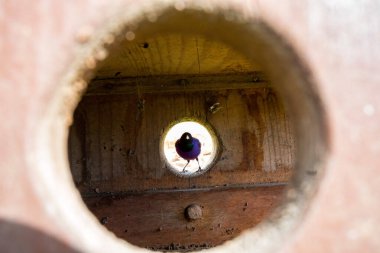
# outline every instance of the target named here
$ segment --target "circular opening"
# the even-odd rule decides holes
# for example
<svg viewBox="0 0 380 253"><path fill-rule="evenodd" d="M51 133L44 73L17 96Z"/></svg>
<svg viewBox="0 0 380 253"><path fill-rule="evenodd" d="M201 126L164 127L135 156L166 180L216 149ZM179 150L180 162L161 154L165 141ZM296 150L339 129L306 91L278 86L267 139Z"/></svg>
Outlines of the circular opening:
<svg viewBox="0 0 380 253"><path fill-rule="evenodd" d="M168 168L177 175L186 176L194 176L202 174L211 168L216 158L218 147L215 135L210 129L195 121L182 121L172 126L163 137L163 144L161 148L163 152ZM184 133L190 133L192 137L196 139L192 141L193 148L185 152L186 147L180 144L179 140L180 140ZM200 151L198 155L197 149L198 151L198 140L200 145L199 147ZM177 152L176 144L178 140L178 150Z"/></svg>
<svg viewBox="0 0 380 253"><path fill-rule="evenodd" d="M171 31L194 34L202 34L222 41L261 65L263 69L286 106L295 130L296 148L296 160L294 164L295 173L289 186L282 205L268 218L257 227L238 237L228 244L216 249L228 252L250 252L254 249L258 252L271 252L279 248L285 237L293 231L307 209L317 188L327 151L324 112L317 90L312 80L312 75L290 47L267 24L257 21L257 17L245 20L235 19L234 11L221 11L216 8L205 12L199 11L199 6L188 7L182 13L170 8L163 15L158 9L154 16L127 18L125 13L117 14L113 23L106 27L85 49L80 59L67 76L52 106L47 107L48 112L39 131L36 151L38 155L36 161L39 176L44 180L40 191L48 203L54 203L59 221L84 243L76 245L84 250L105 249L115 252L128 249L135 250L116 240L96 223L94 218L87 212L79 198L74 192L68 180L60 181L56 178L68 178L67 156L65 150L66 137L74 110L88 81L94 73L94 66L100 61L123 39L133 40L145 35L153 35L159 32ZM114 84L110 83L104 87L104 94L114 88ZM134 153L131 149L125 156L134 157ZM142 5L138 5L140 13L146 8ZM166 231L159 227L155 232ZM46 168L57 168L57 170L50 170ZM149 46L142 49L152 49ZM139 30L135 29L139 23ZM138 120L137 116L132 120Z"/></svg>

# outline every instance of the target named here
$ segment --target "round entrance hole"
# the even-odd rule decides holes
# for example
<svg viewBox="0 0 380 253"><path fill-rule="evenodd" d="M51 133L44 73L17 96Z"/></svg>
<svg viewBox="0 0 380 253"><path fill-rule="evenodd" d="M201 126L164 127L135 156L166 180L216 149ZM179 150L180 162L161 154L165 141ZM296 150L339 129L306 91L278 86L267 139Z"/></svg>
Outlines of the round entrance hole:
<svg viewBox="0 0 380 253"><path fill-rule="evenodd" d="M196 176L202 174L210 169L214 163L215 163L218 151L218 145L216 135L212 132L211 128L207 128L203 125L195 121L182 121L171 126L163 137L161 148L161 152L165 158L168 167L171 171L180 176ZM195 159L187 160L179 155L176 149L176 142L181 138L184 133L190 133L192 137L200 141L200 152Z"/></svg>
<svg viewBox="0 0 380 253"><path fill-rule="evenodd" d="M139 84L131 87L118 85L122 82L127 83L131 81L125 76L120 76L123 71L113 72L114 80L101 81L99 69L93 69L101 55L108 55L105 61L112 58L124 39L139 42L132 46L137 50L158 50L152 44L145 41L148 37L153 37L162 32L197 35L192 38L196 49L187 55L196 54L199 49L199 35L224 43L262 67L262 71L270 82L270 87L264 86L262 92L248 92L237 93L246 101L254 102L251 107L245 107L251 114L240 114L246 119L241 119L237 122L255 122L257 129L260 129L259 120L273 119L278 111L277 99L284 102L291 123L294 127L294 136L296 153L293 166L294 175L289 184L281 206L271 215L256 227L237 237L227 246L223 245L215 250L251 252L253 248L261 252L270 252L275 248L279 248L284 237L294 230L308 206L317 187L326 153L326 144L324 111L310 74L291 48L270 28L265 23L234 20L233 15L225 18L215 9L213 14L192 10L178 12L169 8L164 14L158 13L152 24L147 18L126 21L124 13L117 17L117 25L113 24L109 26L92 41L85 52L86 56L65 81L71 85L64 86L65 93L57 95L59 99L50 109L50 115L66 112L59 122L48 122L50 126L41 132L58 133L49 137L41 133L43 143L56 143L57 134L63 141L68 123L62 124L67 115L72 115L76 105L66 103L81 99L77 92L86 86L85 81L89 81L87 101L82 100L75 116L75 122L88 122L88 114L80 112L81 105L89 106L98 113L113 114L112 105L118 106L122 101L126 101L136 108L133 114L125 111L123 115L130 117L127 122L133 122L143 127L149 124L153 125L150 142L132 142L122 148L116 145L112 133L107 137L111 142L106 142L100 137L98 142L99 155L71 161L72 166L88 168L105 157L114 157L116 152L123 157L125 164L136 166L140 165L149 176L142 185L153 182L161 184L160 191L152 190L168 199L168 190L164 183L171 181L160 180L165 173L162 163L148 163L155 154L140 150L152 146L155 150L159 150L159 137L163 129L155 126L155 121L160 115L150 118L153 122L142 122L144 113L158 105L150 103L154 94L149 97L153 89L149 85L143 86L146 68L137 64L138 60L133 61L142 75L130 83ZM72 175L82 178L76 182L83 198L95 198L87 202L89 208L104 207L118 199L126 200L119 211L125 215L125 208L140 206L144 210L152 209L149 203L138 197L130 203L119 175L124 173L126 179L134 176L122 163L119 171L110 173L102 169L116 165L100 162L101 166L94 170L75 170ZM62 220L72 228L77 228L78 236L88 242L107 238L106 244L108 248L127 247L114 240L109 233L96 224L79 200L74 195L70 184L53 184L57 188L61 187L69 193L64 199L71 199L69 206L50 198L63 211ZM229 166L228 161L236 161L239 156L247 158L240 164L253 166L252 173L263 173L259 176L273 174L271 167L257 167L261 160L265 160L265 155L257 151L258 144L266 143L261 132L255 132L254 123L249 130L241 135L230 135L230 142L238 141L250 148L249 152L254 152L256 156L250 156L233 149L229 153L221 154L219 161ZM129 124L120 124L100 118L90 125L97 125L100 130L117 129L122 136L126 132L140 138L141 132L128 128ZM184 210L191 203L184 203L173 215L161 210L167 206L161 202L159 216L162 221L166 217L179 217L185 221ZM51 150L42 149L65 166L67 162L61 143ZM207 228L211 231L223 231L225 236L237 231L234 226L221 222ZM103 215L100 209L93 212L104 225L121 224L112 214ZM185 97L193 82L176 82L184 79L176 77L174 82ZM151 79L144 84L155 83L162 91L171 92L173 87L157 82L160 79ZM148 231L162 238L168 227L164 224ZM201 222L208 218L212 207L201 203L194 203L203 208ZM121 230L111 230L119 237L132 232L139 236L131 227L125 227ZM238 111L222 110L213 117L240 115ZM195 233L200 228L190 223L182 227L186 233ZM192 180L207 181L201 177L187 178L184 184L189 189L193 189ZM255 206L249 201L239 203L242 213ZM235 178L234 167L224 170L224 179ZM205 105L206 111L215 103L214 96L209 96ZM73 210L91 226L78 226L84 223L71 215ZM260 83L259 75L250 75L250 85ZM85 148L77 152L87 152L91 142L80 134L84 138ZM51 183L46 183L47 193L55 193ZM216 129L227 129L229 118ZM272 139L282 140L275 130L271 133ZM194 65L199 75L202 61L198 61ZM236 82L227 82L226 90L235 87ZM267 112L263 118L257 112L257 107ZM77 128L74 123L73 131L79 133L88 128ZM124 91L132 95L127 101L122 97ZM140 185L132 180L125 185L132 187ZM166 245L148 246L155 249L165 249ZM127 221L133 218L128 211L125 216ZM215 89L215 81L208 86L209 90ZM91 95L95 87L99 92L97 96ZM145 242L155 237L141 237ZM227 108L235 108L240 100L235 100L235 105ZM235 126L229 129L232 134L236 130ZM85 230L94 237L86 237ZM206 120L211 116L212 112L205 115ZM283 142L283 146L291 145L290 142ZM125 50L123 55L128 55L131 51ZM278 126L290 127L282 122ZM222 185L228 187L228 181L224 181ZM108 103L107 99L112 97L113 102ZM228 160L232 155L237 155L234 159ZM89 78L89 74L95 75L94 79ZM70 155L76 153L70 148ZM160 105L168 110L173 108ZM250 178L241 176L240 180ZM225 57L219 62L226 62ZM166 234L170 238L174 234ZM111 70L106 68L103 73ZM229 146L223 146L224 151ZM254 212L247 211L252 216ZM74 138L72 142L79 141ZM248 186L243 182L243 187Z"/></svg>

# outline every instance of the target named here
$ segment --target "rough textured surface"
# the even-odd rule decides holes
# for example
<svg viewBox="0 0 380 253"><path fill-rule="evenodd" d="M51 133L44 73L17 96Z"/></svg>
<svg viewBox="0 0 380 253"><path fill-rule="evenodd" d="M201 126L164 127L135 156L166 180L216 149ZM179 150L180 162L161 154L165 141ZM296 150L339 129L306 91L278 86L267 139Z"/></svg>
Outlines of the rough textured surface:
<svg viewBox="0 0 380 253"><path fill-rule="evenodd" d="M240 188L201 190L169 192L154 192L146 193L84 198L89 208L96 216L102 224L119 237L124 239L133 244L144 248L161 249L169 248L172 244L174 249L185 250L192 247L205 248L210 248L232 239L248 229L253 227L269 215L280 202L286 186L279 186ZM189 210L194 219L187 219L185 215L185 209Z"/></svg>
<svg viewBox="0 0 380 253"><path fill-rule="evenodd" d="M187 250L213 247L239 235L242 231L255 226L270 212L283 194L284 187L271 186L272 183L288 182L294 168L294 136L282 103L271 88L245 83L246 89L228 89L234 79L230 75L225 77L216 75L212 78L219 80L218 89L207 89L218 87L207 82L197 86L200 90L167 90L155 82L156 88L149 93L136 91L123 94L113 94L113 90L106 94L97 94L97 89L90 86L91 94L83 98L75 114L69 138L69 154L72 173L85 202L102 224L119 237L143 248L173 250ZM184 178L175 175L165 167L165 162L160 155L160 140L164 131L172 122L185 118L193 118L205 122L215 130L221 144L221 152L216 164L205 174L192 178ZM268 187L246 190L230 190L231 186L251 186L259 183L267 183ZM221 109L214 113L209 111L209 106L217 102L220 103ZM207 206L204 218L200 205L185 206L195 202L201 202L203 207ZM165 83L167 76L157 76L151 79ZM195 224L190 224L186 217L190 220L203 219ZM249 200L255 203L247 213ZM114 87L118 86L117 78L113 78ZM113 197L101 197L104 193L111 194ZM166 189L165 193L156 193L161 189ZM125 86L132 85L135 81L131 80ZM210 188L217 192L209 192L205 190ZM142 195L143 190L151 193ZM149 83L149 78L144 82Z"/></svg>
<svg viewBox="0 0 380 253"><path fill-rule="evenodd" d="M158 189L180 189L228 185L288 182L294 168L294 135L283 106L273 90L266 88L253 88L251 89L190 92L93 96L85 96L78 108L71 133L69 144L71 167L74 179L83 194L93 193L96 188L100 192L119 192ZM160 141L165 129L177 119L194 118L207 123L214 129L220 141L221 152L216 164L202 176L184 179L175 175L165 166L165 162L160 155ZM208 109L208 105L219 101L222 109L213 114ZM138 106L139 100L144 100L144 109Z"/></svg>
<svg viewBox="0 0 380 253"><path fill-rule="evenodd" d="M118 46L114 46L110 52L109 57L98 66L95 78L99 79L117 77L126 77L189 74L241 73L249 71L257 71L261 68L247 59L235 50L219 41L204 37L200 35L182 34L170 34L160 33L149 38L139 38L132 41L126 40Z"/></svg>
<svg viewBox="0 0 380 253"><path fill-rule="evenodd" d="M98 31L121 10L132 18L138 9L149 11L153 5L160 6L166 2L114 0L110 1L58 1L52 2L37 0L33 1L1 1L0 22L2 67L0 77L0 113L1 117L0 132L0 166L1 170L0 201L1 230L16 235L10 240L0 236L1 245L7 245L7 252L123 252L139 252L137 248L122 243L100 228L84 209L79 197L72 190L63 153L64 142L62 129L53 130L45 126L52 115L46 116L58 91L62 92L62 78L82 52L82 44L92 35L91 31ZM377 73L380 62L380 21L378 1L277 1L273 0L248 2L236 0L192 1L187 5L197 4L208 11L217 5L233 9L241 16L255 21L259 17L276 30L300 55L313 74L327 113L330 149L324 176L307 212L293 233L277 252L380 252L380 242L378 238L380 227L380 184L379 179L380 137L379 120L380 102L378 98L380 78ZM236 240L236 244L215 249L219 252L254 252L255 248L248 233ZM30 247L20 250L19 246L28 242L21 234L29 231L33 237ZM180 10L186 7L182 1L170 4ZM46 135L59 139L53 143ZM10 221L15 221L16 225L6 225Z"/></svg>
<svg viewBox="0 0 380 253"><path fill-rule="evenodd" d="M203 215L202 209L203 208L196 204L191 204L185 208L185 217L189 219L190 220L196 220L202 218L202 213Z"/></svg>

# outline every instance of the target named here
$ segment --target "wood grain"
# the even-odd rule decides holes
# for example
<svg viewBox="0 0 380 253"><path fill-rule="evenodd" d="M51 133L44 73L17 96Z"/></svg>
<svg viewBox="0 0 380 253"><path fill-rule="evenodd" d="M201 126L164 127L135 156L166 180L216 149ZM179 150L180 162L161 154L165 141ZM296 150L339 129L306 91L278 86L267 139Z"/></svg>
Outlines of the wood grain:
<svg viewBox="0 0 380 253"><path fill-rule="evenodd" d="M294 138L287 116L281 102L270 88L249 89L150 94L132 94L84 97L77 110L81 112L81 120L75 121L71 135L70 150L76 150L81 152L71 152L70 156L74 178L83 194L92 194L96 188L98 192L115 192L138 191L150 189L179 189L237 184L283 182L287 182L292 173L294 162ZM166 128L175 121L190 117L205 122L214 129L220 141L221 153L218 161L211 169L200 177L188 178L178 177L168 170L159 153L159 143ZM214 114L208 111L208 107L218 101L223 108ZM73 164L82 159L86 160L78 164ZM86 178L80 177L84 173Z"/></svg>
<svg viewBox="0 0 380 253"><path fill-rule="evenodd" d="M132 41L125 40L111 48L109 56L102 62L101 62L96 70L96 78L133 77L192 74L239 73L261 70L260 66L248 59L236 50L222 42L214 39L201 36L195 36L191 34L161 33L153 37L140 37Z"/></svg>
<svg viewBox="0 0 380 253"><path fill-rule="evenodd" d="M269 85L263 72L255 71L256 72L238 73L215 74L203 75L180 75L129 77L100 78L91 80L85 96L123 94L135 94L138 92L145 93L166 93L193 92L217 90L245 89L269 87Z"/></svg>
<svg viewBox="0 0 380 253"><path fill-rule="evenodd" d="M165 250L171 249L181 250L212 247L220 244L237 236L245 230L253 227L269 215L272 210L278 205L286 186L270 186L268 187L259 187L228 189L201 191L185 191L137 194L130 194L122 196L111 196L84 198L89 208L99 220L103 224L118 237L122 238L135 245L146 248ZM202 219L190 221L185 216L185 208L192 204L196 204L202 207Z"/></svg>
<svg viewBox="0 0 380 253"><path fill-rule="evenodd" d="M294 135L283 105L258 65L249 61L245 57L223 43L202 37L173 34L160 34L153 38L138 38L132 42L124 41L111 47L107 58L96 67L96 74L74 115L75 121L69 135L69 154L72 174L85 202L101 223L118 236L138 246L158 250L178 250L183 251L213 247L227 241L261 222L279 202L294 168ZM173 174L160 154L160 141L169 126L176 122L190 118L202 122L214 130L219 141L220 151L216 163L205 173L198 177L184 178ZM193 203L202 207L202 218L192 221L185 218L185 208ZM210 107L218 102L221 109L216 112L210 111Z"/></svg>

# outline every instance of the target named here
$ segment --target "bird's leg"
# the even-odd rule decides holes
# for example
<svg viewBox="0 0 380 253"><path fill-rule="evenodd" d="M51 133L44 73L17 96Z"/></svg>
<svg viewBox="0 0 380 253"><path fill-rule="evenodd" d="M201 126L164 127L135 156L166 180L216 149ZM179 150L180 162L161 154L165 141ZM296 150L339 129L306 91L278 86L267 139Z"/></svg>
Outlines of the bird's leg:
<svg viewBox="0 0 380 253"><path fill-rule="evenodd" d="M196 158L197 163L198 161L199 168L197 172L201 171L202 170L200 166L198 158Z"/></svg>
<svg viewBox="0 0 380 253"><path fill-rule="evenodd" d="M186 172L185 168L186 168L190 161L191 160L187 160L187 163L183 169L182 173L183 171L183 173Z"/></svg>

